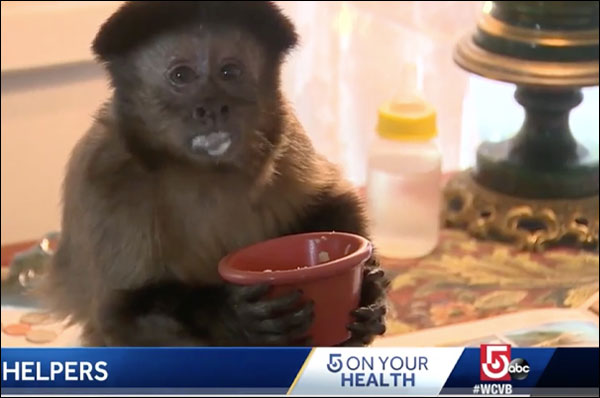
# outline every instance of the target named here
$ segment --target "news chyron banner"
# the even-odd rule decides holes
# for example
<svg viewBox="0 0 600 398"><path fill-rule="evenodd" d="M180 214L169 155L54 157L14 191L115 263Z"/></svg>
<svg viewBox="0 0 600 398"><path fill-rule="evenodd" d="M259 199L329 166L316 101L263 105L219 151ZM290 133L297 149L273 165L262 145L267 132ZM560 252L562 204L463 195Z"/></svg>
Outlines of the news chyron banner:
<svg viewBox="0 0 600 398"><path fill-rule="evenodd" d="M184 348L2 348L2 395L38 394L53 395L73 394L116 395L126 394L227 395L271 394L276 395L388 395L392 396L495 395L543 396L554 395L581 396L598 396L599 348L514 348L508 345L495 344L471 348Z"/></svg>

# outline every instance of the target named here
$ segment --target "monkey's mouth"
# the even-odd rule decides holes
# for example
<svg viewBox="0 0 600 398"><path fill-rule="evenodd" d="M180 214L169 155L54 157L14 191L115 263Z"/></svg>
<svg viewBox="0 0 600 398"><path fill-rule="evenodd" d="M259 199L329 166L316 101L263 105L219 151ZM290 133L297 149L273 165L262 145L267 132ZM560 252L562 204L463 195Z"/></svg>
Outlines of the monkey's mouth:
<svg viewBox="0 0 600 398"><path fill-rule="evenodd" d="M205 152L210 156L214 157L223 155L231 147L232 140L230 133L221 131L198 135L192 138L191 145L192 150L196 152L200 151Z"/></svg>

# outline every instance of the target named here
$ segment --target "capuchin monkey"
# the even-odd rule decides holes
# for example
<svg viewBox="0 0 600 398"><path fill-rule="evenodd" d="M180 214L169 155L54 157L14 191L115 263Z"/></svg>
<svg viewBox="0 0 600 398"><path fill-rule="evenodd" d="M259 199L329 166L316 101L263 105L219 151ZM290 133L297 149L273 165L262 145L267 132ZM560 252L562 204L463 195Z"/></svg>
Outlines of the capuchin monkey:
<svg viewBox="0 0 600 398"><path fill-rule="evenodd" d="M139 1L125 3L101 27L93 43L93 52L109 73L113 96L99 111L92 127L74 148L65 177L61 239L43 289L54 312L83 325L83 343L92 346L235 346L310 345L305 337L313 319L313 305L296 292L275 299L267 298L269 285L236 286L225 283L218 275L217 264L226 254L248 245L288 234L331 230L369 236L360 198L332 164L317 153L283 97L280 86L280 68L286 54L298 43L293 25L272 2ZM374 257L365 266L360 307L353 311L353 322L348 325L352 337L342 345L365 345L384 332L384 299L387 282Z"/></svg>

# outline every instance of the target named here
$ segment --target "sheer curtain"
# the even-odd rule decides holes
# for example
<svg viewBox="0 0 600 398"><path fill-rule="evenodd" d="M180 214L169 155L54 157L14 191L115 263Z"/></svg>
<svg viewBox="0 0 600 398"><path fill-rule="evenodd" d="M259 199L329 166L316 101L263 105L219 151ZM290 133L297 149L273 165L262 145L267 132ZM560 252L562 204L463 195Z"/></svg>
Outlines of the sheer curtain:
<svg viewBox="0 0 600 398"><path fill-rule="evenodd" d="M416 2L280 2L280 6L294 20L301 38L300 46L289 58L284 71L284 88L301 121L320 152L342 166L348 178L359 185L364 182L368 143L373 136L379 105L394 96L401 83L400 70L405 63L415 63L418 70L418 85L428 100L435 106L438 113L439 143L443 153L443 166L445 170L457 169L460 163L461 133L461 121L463 113L463 99L468 88L469 75L455 66L452 60L453 48L459 37L473 28L482 2Z"/></svg>

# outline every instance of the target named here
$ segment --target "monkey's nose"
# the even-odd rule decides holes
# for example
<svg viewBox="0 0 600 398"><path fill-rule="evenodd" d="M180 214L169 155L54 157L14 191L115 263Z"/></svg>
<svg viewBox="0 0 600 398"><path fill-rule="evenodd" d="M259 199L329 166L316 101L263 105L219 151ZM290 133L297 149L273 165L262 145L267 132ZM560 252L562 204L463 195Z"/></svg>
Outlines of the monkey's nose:
<svg viewBox="0 0 600 398"><path fill-rule="evenodd" d="M208 124L215 125L219 121L225 121L229 114L229 105L221 105L211 106L203 105L198 107L194 111L194 118L198 120L203 124Z"/></svg>

